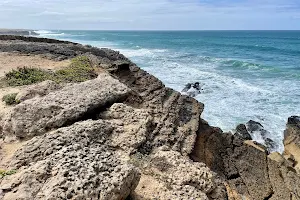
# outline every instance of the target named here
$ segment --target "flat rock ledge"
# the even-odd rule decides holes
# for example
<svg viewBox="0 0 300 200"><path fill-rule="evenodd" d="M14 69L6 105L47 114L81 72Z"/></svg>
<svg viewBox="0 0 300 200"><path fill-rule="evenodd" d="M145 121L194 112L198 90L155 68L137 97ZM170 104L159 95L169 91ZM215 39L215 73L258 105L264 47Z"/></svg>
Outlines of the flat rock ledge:
<svg viewBox="0 0 300 200"><path fill-rule="evenodd" d="M4 135L12 135L18 138L25 138L32 137L36 135L42 134L52 129L58 128L79 120L89 114L91 114L104 107L115 102L121 101L126 98L129 93L130 89L117 80L106 74L102 73L96 79L65 87L63 89L52 92L45 96L33 98L23 102L12 109L8 116L4 119L3 126L3 131Z"/></svg>

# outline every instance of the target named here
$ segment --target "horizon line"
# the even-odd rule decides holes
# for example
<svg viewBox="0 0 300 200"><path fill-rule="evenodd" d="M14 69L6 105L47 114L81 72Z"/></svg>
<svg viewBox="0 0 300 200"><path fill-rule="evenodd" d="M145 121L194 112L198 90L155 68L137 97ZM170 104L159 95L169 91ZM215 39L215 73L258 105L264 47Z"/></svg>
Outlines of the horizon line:
<svg viewBox="0 0 300 200"><path fill-rule="evenodd" d="M63 31L300 31L300 29L204 29L206 30L198 29L26 29L28 30L39 31L43 30L48 31L56 30Z"/></svg>

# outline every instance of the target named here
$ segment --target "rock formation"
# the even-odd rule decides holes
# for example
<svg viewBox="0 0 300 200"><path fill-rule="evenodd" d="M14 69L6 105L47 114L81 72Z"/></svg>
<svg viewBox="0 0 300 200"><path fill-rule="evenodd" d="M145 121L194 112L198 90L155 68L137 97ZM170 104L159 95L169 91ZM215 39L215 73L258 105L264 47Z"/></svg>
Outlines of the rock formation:
<svg viewBox="0 0 300 200"><path fill-rule="evenodd" d="M285 159L286 157L288 161L292 163L292 165L296 168L299 173L300 171L300 124L300 117L298 116L293 116L288 119L287 128L285 131L284 136L284 147L285 145L284 153Z"/></svg>
<svg viewBox="0 0 300 200"><path fill-rule="evenodd" d="M38 35L35 31L31 30L15 29L0 29L0 35L11 35L26 36L31 36L29 35L33 36Z"/></svg>
<svg viewBox="0 0 300 200"><path fill-rule="evenodd" d="M205 105L164 86L162 82L138 67L120 53L107 49L100 49L69 42L48 39L12 36L0 36L0 51L22 54L41 55L48 59L63 60L83 55L88 57L98 73L98 78L80 83L74 83L63 85L48 81L34 85L20 88L19 98L21 103L10 108L2 120L1 129L4 139L0 144L0 165L8 170L13 169L17 173L0 178L0 199L117 199L133 199L137 200L156 199L167 199L240 200L244 199L265 200L300 199L300 177L297 172L299 135L299 117L290 118L285 135L285 155L274 153L270 154L266 147L252 141L245 125L237 126L237 134L223 133L221 129L211 126L200 117Z"/></svg>
<svg viewBox="0 0 300 200"><path fill-rule="evenodd" d="M236 131L234 135L239 138L243 140L252 140L252 138L248 131L246 126L243 124L241 124L236 127Z"/></svg>
<svg viewBox="0 0 300 200"><path fill-rule="evenodd" d="M121 101L126 98L130 90L125 86L109 76L105 74L100 74L97 79L84 82L79 84L67 86L60 90L52 92L43 97L38 97L25 101L14 107L7 117L4 119L3 126L3 133L7 136L11 134L19 138L25 138L30 137L47 132L47 131L67 125L84 118L84 115L88 115L106 106L115 102Z"/></svg>
<svg viewBox="0 0 300 200"><path fill-rule="evenodd" d="M29 141L27 145L17 152L10 166L12 166L18 169L18 173L6 179L1 182L1 188L5 195L4 199L71 199L105 199L109 200L114 199L125 199L138 184L140 174L138 170L125 162L116 150L110 149L108 144L110 139L113 127L109 122L87 120L68 127L62 128L39 137L36 137Z"/></svg>
<svg viewBox="0 0 300 200"><path fill-rule="evenodd" d="M192 156L193 160L197 161L201 161L207 164L210 169L216 172L226 180L227 188L229 192L229 199L292 199L300 199L299 192L300 176L292 166L278 153L269 154L267 148L252 141L247 141L243 142L240 138L236 137L229 133L223 133L220 129L211 127L203 120L198 131L198 136ZM292 182L294 182L295 186L291 186Z"/></svg>
<svg viewBox="0 0 300 200"><path fill-rule="evenodd" d="M261 123L251 120L245 124L241 124L237 126L235 132L235 136L243 140L252 140L255 134L256 136L257 137L262 138L262 143L267 147L268 151L272 152L273 151L278 147L276 143L271 139L269 138L271 133L264 129L263 125Z"/></svg>

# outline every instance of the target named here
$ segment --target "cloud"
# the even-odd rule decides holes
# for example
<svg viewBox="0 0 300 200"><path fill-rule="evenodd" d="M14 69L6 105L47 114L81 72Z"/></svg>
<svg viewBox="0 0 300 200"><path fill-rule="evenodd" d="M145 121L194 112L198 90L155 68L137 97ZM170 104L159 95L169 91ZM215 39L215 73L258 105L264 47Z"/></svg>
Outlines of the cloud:
<svg viewBox="0 0 300 200"><path fill-rule="evenodd" d="M40 13L29 14L29 16L61 16L65 14L61 12L50 11L44 10L46 11L38 12Z"/></svg>
<svg viewBox="0 0 300 200"><path fill-rule="evenodd" d="M149 1L143 0L70 0L2 0L0 3L0 27L15 28L54 29L300 29L300 24L298 20L300 9L300 4L298 0L153 0Z"/></svg>

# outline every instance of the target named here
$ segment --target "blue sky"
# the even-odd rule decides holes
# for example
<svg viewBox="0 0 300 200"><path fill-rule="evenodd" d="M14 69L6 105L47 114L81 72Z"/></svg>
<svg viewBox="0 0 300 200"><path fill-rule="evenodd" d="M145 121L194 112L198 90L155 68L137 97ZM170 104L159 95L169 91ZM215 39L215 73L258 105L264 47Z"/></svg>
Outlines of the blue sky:
<svg viewBox="0 0 300 200"><path fill-rule="evenodd" d="M0 28L19 28L42 29L73 29L114 30L241 30L259 30L300 29L300 0L184 0L153 0L149 1L143 0L1 0L0 5Z"/></svg>

